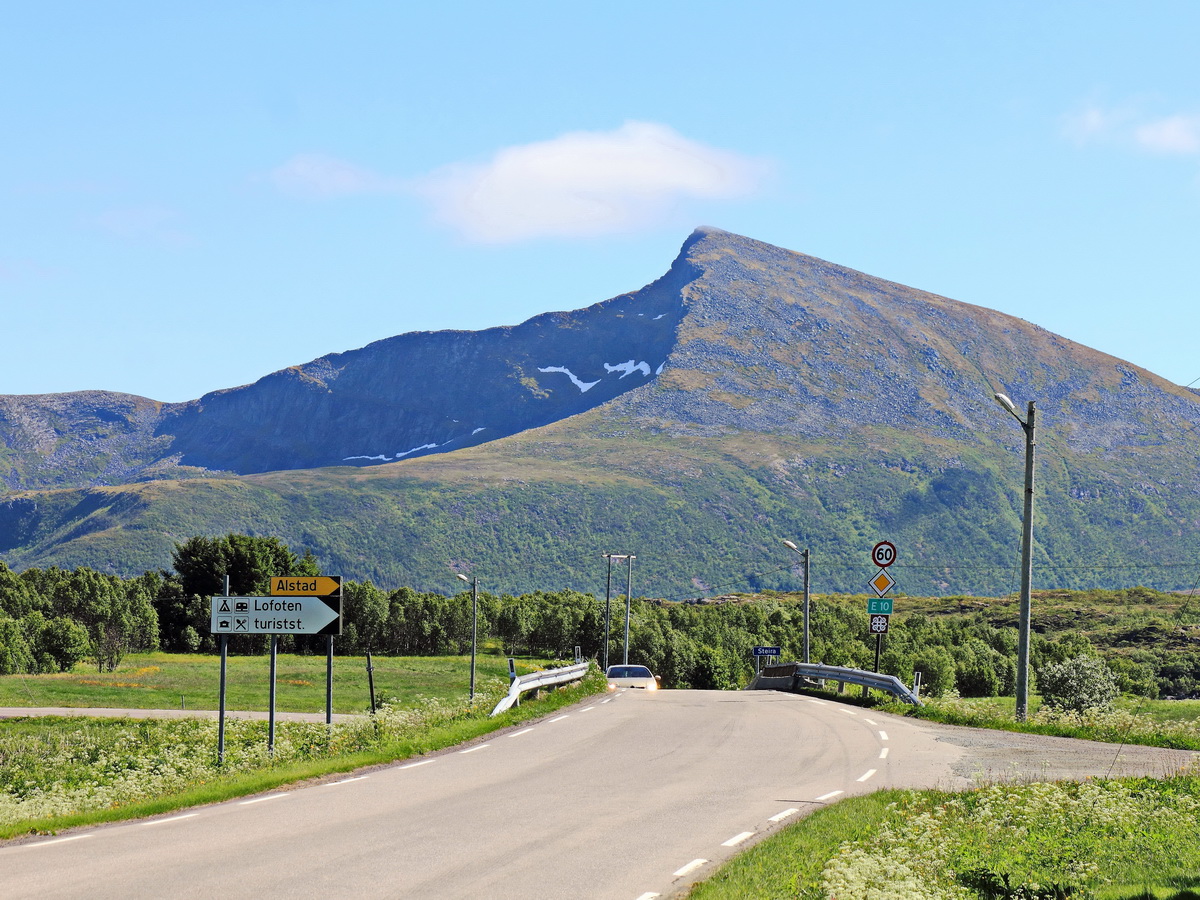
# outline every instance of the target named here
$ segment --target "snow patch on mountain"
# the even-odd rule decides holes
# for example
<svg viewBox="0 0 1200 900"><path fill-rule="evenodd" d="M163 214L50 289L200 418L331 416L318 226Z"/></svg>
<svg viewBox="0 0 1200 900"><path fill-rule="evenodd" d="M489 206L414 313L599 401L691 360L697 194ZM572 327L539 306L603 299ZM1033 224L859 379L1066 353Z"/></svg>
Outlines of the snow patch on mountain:
<svg viewBox="0 0 1200 900"><path fill-rule="evenodd" d="M558 366L550 366L546 367L539 367L538 371L544 373L559 373L566 374L574 385L579 388L582 393L585 393L593 387L599 384L599 380L585 383L566 367Z"/></svg>

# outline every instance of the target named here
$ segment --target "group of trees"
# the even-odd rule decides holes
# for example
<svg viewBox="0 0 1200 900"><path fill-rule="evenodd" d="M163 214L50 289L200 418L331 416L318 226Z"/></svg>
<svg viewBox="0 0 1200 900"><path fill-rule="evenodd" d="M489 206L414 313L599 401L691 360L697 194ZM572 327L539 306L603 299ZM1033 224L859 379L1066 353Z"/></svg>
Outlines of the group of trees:
<svg viewBox="0 0 1200 900"><path fill-rule="evenodd" d="M209 629L211 596L225 594L248 596L267 594L271 576L312 576L320 573L312 554L297 555L277 539L232 534L222 537L194 537L175 546L172 568L125 579L91 570L31 569L17 575L0 562L0 674L66 671L87 658L101 670L113 670L126 652L159 649L174 652L213 652L218 646ZM649 666L670 687L733 688L745 683L753 669L752 646L780 645L785 660L802 658L803 608L794 598L779 597L748 602L685 604L633 600L629 659ZM1016 630L992 625L979 616L922 617L909 615L885 640L880 669L909 681L916 670L922 673L925 693L982 696L1012 694L1015 681ZM334 643L340 654L457 655L470 651L472 630L472 594L467 589L452 597L405 588L386 591L369 582L344 583L342 634ZM592 595L566 590L513 596L480 593L476 620L480 644L509 654L569 659L578 645L586 659L603 657L605 606ZM829 664L862 668L874 667L874 640L867 633L862 598L819 597L811 605L811 659ZM1095 658L1098 651L1077 632L1051 638L1035 633L1030 647L1035 677L1051 684L1058 673L1047 668L1082 657ZM1168 674L1172 688L1198 673L1167 673L1147 663L1120 657L1113 662L1120 689L1154 696ZM623 652L624 600L613 602L609 659L620 660ZM265 652L269 639L267 635L238 635L229 640L232 653ZM282 636L281 649L292 652L324 652L324 638Z"/></svg>

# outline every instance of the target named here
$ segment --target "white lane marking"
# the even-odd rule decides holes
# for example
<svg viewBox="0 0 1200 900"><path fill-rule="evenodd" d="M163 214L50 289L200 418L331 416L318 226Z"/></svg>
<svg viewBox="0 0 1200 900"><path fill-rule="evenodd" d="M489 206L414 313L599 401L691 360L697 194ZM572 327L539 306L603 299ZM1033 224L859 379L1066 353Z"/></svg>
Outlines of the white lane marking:
<svg viewBox="0 0 1200 900"><path fill-rule="evenodd" d="M840 790L836 790L816 798L816 802L823 802L839 795L844 792Z"/></svg>
<svg viewBox="0 0 1200 900"><path fill-rule="evenodd" d="M523 735L529 733L535 729L531 726L515 732L506 735L511 738Z"/></svg>
<svg viewBox="0 0 1200 900"><path fill-rule="evenodd" d="M464 754L474 752L488 747L491 745L486 743L467 748L459 751L460 754Z"/></svg>
<svg viewBox="0 0 1200 900"><path fill-rule="evenodd" d="M746 831L738 834L724 842L720 845L726 847L733 847L751 837L756 833L752 831Z"/></svg>
<svg viewBox="0 0 1200 900"><path fill-rule="evenodd" d="M94 835L88 834L77 835L67 836L28 844L23 846L33 848L88 838Z"/></svg>
<svg viewBox="0 0 1200 900"><path fill-rule="evenodd" d="M673 877L682 877L699 868L706 864L709 860L697 858L690 862L683 867L673 873Z"/></svg>
<svg viewBox="0 0 1200 900"><path fill-rule="evenodd" d="M595 705L583 708L580 712L585 712L593 710L593 709L597 707L593 706Z"/></svg>
<svg viewBox="0 0 1200 900"><path fill-rule="evenodd" d="M819 705L827 705L826 701L822 701L811 698L804 698L808 702L813 703Z"/></svg>
<svg viewBox="0 0 1200 900"><path fill-rule="evenodd" d="M773 822L778 822L799 812L799 808L789 808L769 818L768 821Z"/></svg>
<svg viewBox="0 0 1200 900"><path fill-rule="evenodd" d="M886 759L888 756L889 750L888 746L881 749L879 759Z"/></svg>
<svg viewBox="0 0 1200 900"><path fill-rule="evenodd" d="M547 724L560 721L564 719L569 717L569 714L564 714L550 720L548 720Z"/></svg>
<svg viewBox="0 0 1200 900"><path fill-rule="evenodd" d="M397 767L402 770L416 768L425 765L431 764L436 761L431 759L415 762Z"/></svg>
<svg viewBox="0 0 1200 900"><path fill-rule="evenodd" d="M659 893L651 892L646 892L639 896L636 900L654 900L654 898L658 898L660 895Z"/></svg>
<svg viewBox="0 0 1200 900"><path fill-rule="evenodd" d="M852 716L858 716L857 712L851 710L843 709L839 709L839 711Z"/></svg>
<svg viewBox="0 0 1200 900"><path fill-rule="evenodd" d="M870 769L860 777L856 780L859 782L864 782L870 779L873 775L877 773L877 769Z"/></svg>
<svg viewBox="0 0 1200 900"><path fill-rule="evenodd" d="M611 700L614 698L606 698L605 700L601 701L601 704L605 704L612 701Z"/></svg>
<svg viewBox="0 0 1200 900"><path fill-rule="evenodd" d="M344 779L326 784L326 786L334 786L346 784L366 779L368 776L358 776Z"/></svg>
<svg viewBox="0 0 1200 900"><path fill-rule="evenodd" d="M279 792L278 794L268 795L247 800L241 801L238 805L247 805L281 798L287 795Z"/></svg>
<svg viewBox="0 0 1200 900"><path fill-rule="evenodd" d="M888 736L886 732L880 729L879 734L881 740L886 741L888 740Z"/></svg>
<svg viewBox="0 0 1200 900"><path fill-rule="evenodd" d="M167 818L151 820L144 822L138 823L139 825L148 826L180 821L186 819L200 815L197 813L189 813L180 815Z"/></svg>
<svg viewBox="0 0 1200 900"><path fill-rule="evenodd" d="M868 724L872 725L873 726L877 726L878 723L873 720L869 718L864 718L864 721Z"/></svg>

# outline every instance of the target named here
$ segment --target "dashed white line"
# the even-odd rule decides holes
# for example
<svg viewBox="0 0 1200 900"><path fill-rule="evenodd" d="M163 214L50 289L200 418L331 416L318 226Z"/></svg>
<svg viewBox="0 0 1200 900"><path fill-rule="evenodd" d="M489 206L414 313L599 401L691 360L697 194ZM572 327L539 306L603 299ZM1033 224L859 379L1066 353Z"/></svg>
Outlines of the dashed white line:
<svg viewBox="0 0 1200 900"><path fill-rule="evenodd" d="M859 782L864 782L868 780L877 773L877 769L870 769L856 780Z"/></svg>
<svg viewBox="0 0 1200 900"><path fill-rule="evenodd" d="M858 716L857 712L851 710L845 709L839 709L839 711L852 716Z"/></svg>
<svg viewBox="0 0 1200 900"><path fill-rule="evenodd" d="M488 747L491 745L486 743L464 749L458 752L461 754L464 754L474 752Z"/></svg>
<svg viewBox="0 0 1200 900"><path fill-rule="evenodd" d="M602 701L601 700L601 704L605 704L612 701L613 698L609 697L611 698L607 698Z"/></svg>
<svg viewBox="0 0 1200 900"><path fill-rule="evenodd" d="M326 786L333 786L342 785L366 779L368 776L363 775L344 779L338 781L327 783Z"/></svg>
<svg viewBox="0 0 1200 900"><path fill-rule="evenodd" d="M889 752L889 748L884 746L881 750L879 757L881 759L887 759Z"/></svg>
<svg viewBox="0 0 1200 900"><path fill-rule="evenodd" d="M287 795L279 792L278 794L268 795L254 798L242 801L238 805L247 805L272 800L281 798Z"/></svg>
<svg viewBox="0 0 1200 900"><path fill-rule="evenodd" d="M706 864L709 860L697 858L693 860L683 867L673 873L673 877L682 877L701 867Z"/></svg>
<svg viewBox="0 0 1200 900"><path fill-rule="evenodd" d="M721 844L724 847L732 847L738 845L754 835L756 833L752 831L744 831L732 837Z"/></svg>
<svg viewBox="0 0 1200 900"><path fill-rule="evenodd" d="M799 812L799 808L789 808L769 818L768 821L773 822L778 822Z"/></svg>
<svg viewBox="0 0 1200 900"><path fill-rule="evenodd" d="M158 825L171 822L175 822L190 818L199 815L198 813L188 813L167 818L150 820L145 822L138 823L139 825L146 826Z"/></svg>
<svg viewBox="0 0 1200 900"><path fill-rule="evenodd" d="M879 734L881 740L886 741L888 740L888 736L886 732L880 729Z"/></svg>
<svg viewBox="0 0 1200 900"><path fill-rule="evenodd" d="M515 732L508 734L507 737L511 738L523 735L529 733L535 729L531 726Z"/></svg>
<svg viewBox="0 0 1200 900"><path fill-rule="evenodd" d="M569 714L565 714L554 718L550 720L546 723L548 724L560 721L569 717Z"/></svg>
<svg viewBox="0 0 1200 900"><path fill-rule="evenodd" d="M416 762L397 767L402 770L416 768L425 765L431 764L437 760L430 759Z"/></svg>
<svg viewBox="0 0 1200 900"><path fill-rule="evenodd" d="M840 790L836 790L816 798L816 802L823 802L839 795L844 792Z"/></svg>
<svg viewBox="0 0 1200 900"><path fill-rule="evenodd" d="M872 725L873 726L877 726L878 723L873 720L869 718L864 718L864 721L868 724Z"/></svg>
<svg viewBox="0 0 1200 900"><path fill-rule="evenodd" d="M596 708L594 704L593 706L586 707L579 711L582 712L580 713L590 711Z"/></svg>
<svg viewBox="0 0 1200 900"><path fill-rule="evenodd" d="M645 892L635 900L654 900L654 898L660 897L660 893L650 892Z"/></svg>
<svg viewBox="0 0 1200 900"><path fill-rule="evenodd" d="M23 846L31 848L46 846L54 844L88 838L94 836L90 834L81 834L62 837L28 844Z"/></svg>

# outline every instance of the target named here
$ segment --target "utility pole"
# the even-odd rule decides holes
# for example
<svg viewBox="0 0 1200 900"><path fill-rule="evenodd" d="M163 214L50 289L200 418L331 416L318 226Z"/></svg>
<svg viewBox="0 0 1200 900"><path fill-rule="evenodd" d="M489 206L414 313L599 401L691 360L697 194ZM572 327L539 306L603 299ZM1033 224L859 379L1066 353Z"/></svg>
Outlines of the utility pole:
<svg viewBox="0 0 1200 900"><path fill-rule="evenodd" d="M1025 434L1025 483L1024 492L1018 651L1016 679L1016 721L1026 722L1028 711L1030 633L1031 625L1032 539L1033 535L1033 501L1035 478L1036 414L1035 401L1028 401L1026 419L1021 418L1011 400L1006 395L997 393L994 399L1021 424Z"/></svg>

